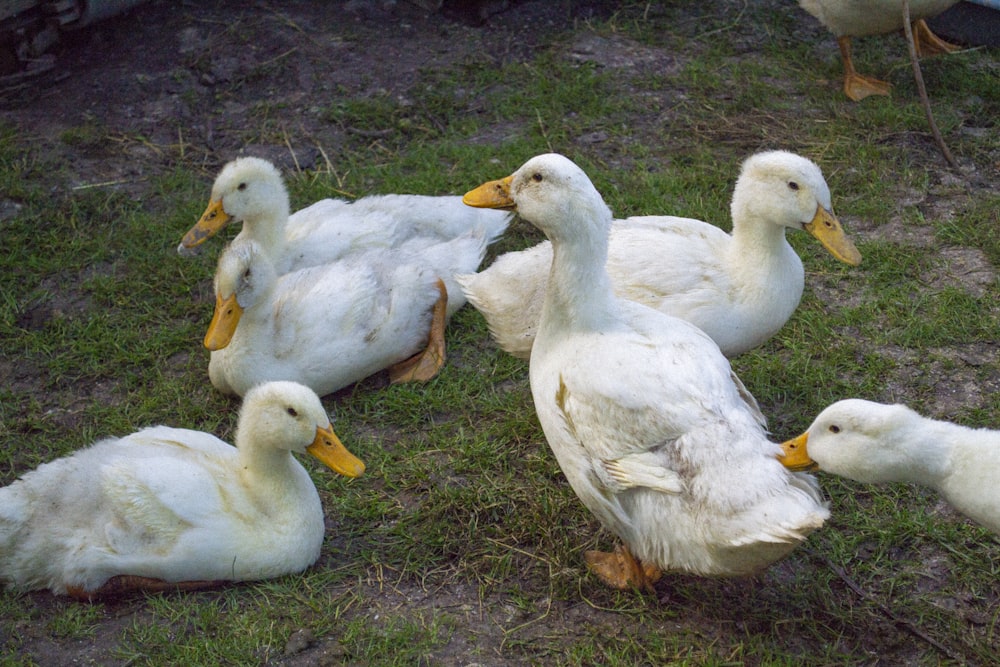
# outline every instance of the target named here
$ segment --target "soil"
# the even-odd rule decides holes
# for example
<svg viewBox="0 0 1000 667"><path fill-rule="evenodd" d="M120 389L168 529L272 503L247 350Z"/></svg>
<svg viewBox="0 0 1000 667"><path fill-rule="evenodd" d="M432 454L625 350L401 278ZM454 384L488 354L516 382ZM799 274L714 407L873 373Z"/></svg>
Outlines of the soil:
<svg viewBox="0 0 1000 667"><path fill-rule="evenodd" d="M431 11L414 3L381 0L254 2L154 0L130 12L66 36L56 49L53 68L38 77L0 85L0 118L20 129L35 147L66 168L55 188L108 183L138 199L148 199L150 178L173 169L178 151L205 168L206 182L223 162L243 152L270 158L285 169L317 167L357 130L324 121L319 111L338 98L364 98L381 95L404 96L419 74L486 54L499 64L527 59L558 36L569 35L566 57L597 62L604 67L669 67L676 59L654 48L588 33L586 21L611 15L618 3L534 0L481 2L447 2ZM410 607L415 615L444 610L459 620L446 650L435 655L434 665L510 664L498 650L507 639L504 629L522 622L531 625L519 639L592 633L621 634L622 616L579 601L552 601L543 618L529 617L511 604L484 607L475 586L428 590L414 584L383 586L379 582L370 589L370 609ZM888 382L904 387L923 382L935 395L927 402L934 417L948 415L961 403L983 401L1000 387L997 377L987 386L981 382L980 365L996 358L997 346L982 344L930 352L948 369L944 383L906 374L907 363ZM95 637L82 642L60 640L25 625L18 628L24 653L40 664L117 664L109 656L123 629L144 613L140 602L109 603ZM933 285L959 285L975 294L996 281L995 267L973 248L953 248L942 254L940 270L928 278ZM282 665L338 664L344 657L335 640L311 637L305 629L291 638ZM913 194L925 208L945 217L980 191L994 191L1000 159L994 159L991 170L960 190ZM892 219L877 226L846 220L853 233L863 238L922 238L921 229ZM752 586L722 581L706 588L707 594L725 596L735 607L750 609L768 594ZM96 146L64 141L65 133L90 125L100 137L144 137L146 141ZM913 638L889 620L868 629L873 635L886 634L897 658L910 654ZM852 297L819 280L812 287L821 297L842 302ZM705 642L721 631L746 633L750 628L727 628L705 621ZM4 373L10 381L31 383L31 368ZM770 581L796 576L779 563L766 576ZM43 593L33 596L42 618L53 601ZM911 351L883 350L906 363ZM87 303L66 303L62 308L85 310ZM592 151L601 151L601 137L591 137ZM699 618L687 618L686 628L699 628ZM697 616L703 608L691 603L686 611ZM9 205L0 194L0 220ZM671 628L644 628L650 632L669 632Z"/></svg>

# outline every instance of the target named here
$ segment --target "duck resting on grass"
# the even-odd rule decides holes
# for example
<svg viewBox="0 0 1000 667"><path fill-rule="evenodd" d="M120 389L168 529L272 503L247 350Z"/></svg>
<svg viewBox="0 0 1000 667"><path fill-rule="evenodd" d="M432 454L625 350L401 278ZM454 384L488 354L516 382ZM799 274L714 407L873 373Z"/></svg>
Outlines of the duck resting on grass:
<svg viewBox="0 0 1000 667"><path fill-rule="evenodd" d="M479 229L485 238L495 238L503 233L512 216L502 211L477 211L463 205L459 196L430 196L403 194L373 195L351 202L337 199L324 199L290 215L289 196L279 171L271 162L255 157L242 157L227 163L214 181L210 202L201 218L185 235L177 251L187 255L231 221L242 221L242 229L236 238L255 240L268 256L277 274L328 263L372 249L391 249L407 242L412 250L441 243Z"/></svg>
<svg viewBox="0 0 1000 667"><path fill-rule="evenodd" d="M700 220L670 216L639 216L613 222L610 233L607 268L615 294L691 322L708 334L730 358L765 343L785 324L799 304L804 286L803 263L784 237L787 229L804 229L817 238L836 259L857 266L862 258L833 213L829 189L818 166L806 158L784 151L771 151L753 155L744 162L732 196L732 234ZM528 359L536 332L552 259L552 245L547 241L526 250L504 254L481 272L456 277L468 300L484 315L494 339L504 351Z"/></svg>
<svg viewBox="0 0 1000 667"><path fill-rule="evenodd" d="M473 206L516 209L520 216L540 229L552 241L552 263L529 368L533 400L544 434L564 474L582 503L623 542L613 553L587 551L587 565L604 582L618 588L650 589L663 570L679 570L704 575L744 575L754 573L787 554L829 515L813 477L790 472L779 463L780 446L766 439L763 416L716 344L691 323L614 295L606 267L611 212L584 172L563 155L547 154L532 158L509 177L485 184L465 195L465 202Z"/></svg>
<svg viewBox="0 0 1000 667"><path fill-rule="evenodd" d="M820 470L864 483L904 482L928 487L936 491L957 510L995 533L1000 533L1000 431L972 428L924 417L905 405L887 405L860 399L846 399L834 403L820 413L806 432L783 444L783 463L792 470Z"/></svg>
<svg viewBox="0 0 1000 667"><path fill-rule="evenodd" d="M883 34L903 29L902 0L799 0L800 6L816 18L837 38L844 69L844 92L851 100L858 101L872 95L889 95L891 86L886 82L862 75L855 70L851 55L851 38ZM931 31L925 19L934 17L955 4L959 0L910 0L909 6L913 37L918 56L952 52L960 48L942 40Z"/></svg>
<svg viewBox="0 0 1000 667"><path fill-rule="evenodd" d="M346 450L333 431L328 417L316 393L298 383L280 382L261 385L248 393L240 412L234 447L208 433L156 425L124 437L104 439L69 456L42 465L0 491L0 579L16 590L50 589L53 593L88 599L131 592L205 588L225 582L264 579L302 571L317 560L324 537L324 517L320 499L308 473L292 454L309 453L343 476L356 477L364 472L364 464Z"/></svg>
<svg viewBox="0 0 1000 667"><path fill-rule="evenodd" d="M445 362L445 326L449 317L465 302L452 274L476 269L483 256L488 242L479 231L470 231L456 238L411 252L409 242L395 249L370 249L333 263L278 275L261 245L249 239L235 239L220 256L215 277L216 308L203 344L210 350L209 374L212 384L223 393L241 395L261 381L291 380L303 383L323 396L387 368L392 382L425 381L434 377Z"/></svg>

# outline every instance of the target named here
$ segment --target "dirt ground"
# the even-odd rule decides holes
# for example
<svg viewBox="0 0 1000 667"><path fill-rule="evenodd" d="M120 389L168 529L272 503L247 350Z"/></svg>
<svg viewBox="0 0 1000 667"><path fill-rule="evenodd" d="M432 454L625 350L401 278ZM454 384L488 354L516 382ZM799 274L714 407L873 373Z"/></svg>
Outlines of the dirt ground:
<svg viewBox="0 0 1000 667"><path fill-rule="evenodd" d="M138 198L147 198L150 176L173 169L171 154L161 148L179 149L202 160L207 174L241 151L271 158L284 168L314 168L335 152L352 130L321 119L320 110L338 96L404 95L419 71L445 66L486 53L499 64L526 58L554 35L588 19L610 15L616 2L529 1L450 3L434 14L412 3L376 0L260 2L238 4L217 0L198 2L154 0L138 9L69 36L56 50L55 67L37 78L0 87L0 118L24 130L36 147L59 159L78 184L111 183ZM404 604L423 609L446 609L476 625L474 630L458 631L439 664L475 665L472 643L503 643L502 627L516 623L516 608L481 608L476 589L425 590L373 590L372 604L393 608ZM103 663L107 641L117 636L137 608L127 602L108 606L108 616L97 637L84 643L67 643L39 635L26 644L41 664ZM971 381L977 360L996 357L996 346L981 345L950 352L970 369L966 379L954 371L936 390L940 399L933 408L946 416L959 396L966 403L1000 388ZM614 614L583 604L556 603L533 631L542 636L558 625L561 632L617 632ZM981 252L956 248L935 280L960 283L971 288L997 280L993 267ZM655 50L580 38L579 53L613 66L615 58L662 59ZM292 637L308 650L291 646L283 665L336 664L338 646ZM148 141L80 148L59 139L63 133L91 123L105 136L143 136ZM913 193L929 207L956 207L975 192L967 188L952 196L944 179L927 193ZM862 238L881 238L891 234L919 235L920 230L892 223L869 228L859 221L851 230ZM755 604L754 592L734 583L732 597L749 608ZM850 298L818 280L811 288L832 299ZM977 179L975 187L992 190L995 175ZM248 28L245 33L226 30L235 20ZM779 563L769 577L791 576ZM262 99L280 105L280 113L261 106ZM915 378L895 377L889 382L913 382ZM890 622L873 632L893 632ZM45 594L38 594L38 604L44 608Z"/></svg>
<svg viewBox="0 0 1000 667"><path fill-rule="evenodd" d="M4 117L54 149L61 132L89 121L112 134L142 134L150 147L185 145L204 154L210 169L240 151L271 158L285 168L294 166L289 147L299 168L308 169L321 157L317 147L336 152L344 132L319 118L319 109L338 97L404 94L420 68L434 68L461 61L473 52L488 52L500 62L529 52L547 31L560 29L545 3L529 3L502 27L485 30L468 25L478 20L463 12L429 14L413 4L364 0L345 2L251 3L235 14L223 3L148 2L132 12L70 34L55 48L56 66L44 75L5 88ZM65 160L91 183L101 179L138 184L138 196L145 176L164 165L165 155L129 145L124 152L90 159L78 150L66 151ZM265 134L261 102L282 105L275 133L289 143L247 144L248 133ZM242 25L247 30L229 35L227 26Z"/></svg>

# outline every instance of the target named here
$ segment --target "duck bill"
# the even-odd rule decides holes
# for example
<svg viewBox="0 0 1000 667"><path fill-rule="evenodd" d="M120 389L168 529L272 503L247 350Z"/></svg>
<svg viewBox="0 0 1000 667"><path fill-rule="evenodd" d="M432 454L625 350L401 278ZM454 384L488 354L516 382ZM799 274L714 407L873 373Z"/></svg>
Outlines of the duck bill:
<svg viewBox="0 0 1000 667"><path fill-rule="evenodd" d="M803 228L819 240L822 244L834 257L843 262L853 266L859 265L862 260L862 256L852 241L848 238L836 216L830 211L818 205L814 218L808 223L803 223Z"/></svg>
<svg viewBox="0 0 1000 667"><path fill-rule="evenodd" d="M195 248L216 234L230 221L231 217L223 210L223 203L221 199L211 201L199 220L182 238L181 246L188 249Z"/></svg>
<svg viewBox="0 0 1000 667"><path fill-rule="evenodd" d="M347 450L333 430L332 425L325 428L317 428L316 436L313 442L307 447L306 451L334 471L348 477L357 477L365 472L365 464Z"/></svg>
<svg viewBox="0 0 1000 667"><path fill-rule="evenodd" d="M463 197L463 203L472 207L513 210L516 206L510 194L510 187L513 177L509 176L503 179L488 182L466 193Z"/></svg>
<svg viewBox="0 0 1000 667"><path fill-rule="evenodd" d="M804 433L797 437L781 444L783 454L779 457L779 461L787 468L793 471L799 471L818 470L818 465L808 455L807 445L808 433Z"/></svg>
<svg viewBox="0 0 1000 667"><path fill-rule="evenodd" d="M211 351L221 350L229 345L236 330L240 319L243 313L243 308L238 304L235 291L231 296L225 299L217 294L215 310L204 339L204 346Z"/></svg>

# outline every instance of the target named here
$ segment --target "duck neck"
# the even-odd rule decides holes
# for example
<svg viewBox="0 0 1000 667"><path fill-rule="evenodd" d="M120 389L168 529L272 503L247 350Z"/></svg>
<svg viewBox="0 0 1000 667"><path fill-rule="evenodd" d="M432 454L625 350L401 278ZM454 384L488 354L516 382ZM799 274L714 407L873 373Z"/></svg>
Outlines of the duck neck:
<svg viewBox="0 0 1000 667"><path fill-rule="evenodd" d="M239 349L239 354L259 354L261 350L268 349L274 344L276 323L274 300L279 277L261 263L258 267L258 286L252 293L244 296L249 302L240 304L244 309L230 345L234 350Z"/></svg>
<svg viewBox="0 0 1000 667"><path fill-rule="evenodd" d="M244 219L244 228L249 237L256 242L269 254L276 254L284 247L285 243L287 221L290 214L290 206L287 198L282 198L271 207L257 215Z"/></svg>
<svg viewBox="0 0 1000 667"><path fill-rule="evenodd" d="M906 449L906 458L890 471L891 475L887 481L894 481L917 484L937 490L951 469L954 442L959 431L965 428L957 425L924 417L920 417L914 428L896 436L899 441L909 443Z"/></svg>
<svg viewBox="0 0 1000 667"><path fill-rule="evenodd" d="M731 234L733 241L730 247L729 265L735 271L744 271L752 274L765 275L773 271L775 263L785 264L787 253L795 254L787 242L784 226L762 218L757 214L750 211L747 207L739 208L733 207L733 229Z"/></svg>
<svg viewBox="0 0 1000 667"><path fill-rule="evenodd" d="M254 437L243 437L243 433L249 429L244 427L237 431L236 444L239 455L239 472L248 482L248 488L258 489L272 495L275 489L280 489L287 486L286 480L293 476L293 468L298 464L289 450L276 446L271 442L266 429L250 429L249 433L254 433Z"/></svg>
<svg viewBox="0 0 1000 667"><path fill-rule="evenodd" d="M561 330L586 331L601 328L616 312L614 295L606 268L608 247L606 227L603 235L595 234L582 235L571 238L552 238L553 257L542 315L543 325Z"/></svg>

